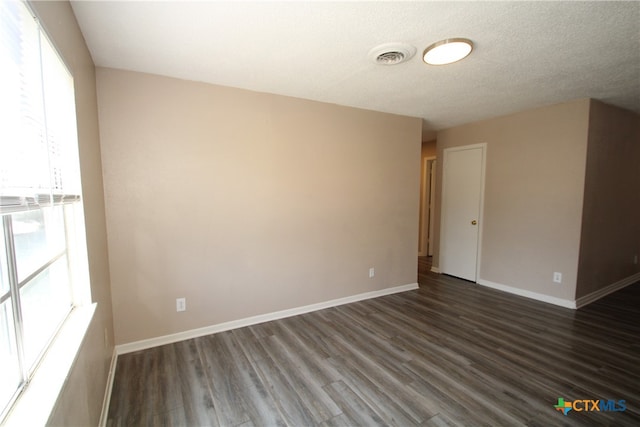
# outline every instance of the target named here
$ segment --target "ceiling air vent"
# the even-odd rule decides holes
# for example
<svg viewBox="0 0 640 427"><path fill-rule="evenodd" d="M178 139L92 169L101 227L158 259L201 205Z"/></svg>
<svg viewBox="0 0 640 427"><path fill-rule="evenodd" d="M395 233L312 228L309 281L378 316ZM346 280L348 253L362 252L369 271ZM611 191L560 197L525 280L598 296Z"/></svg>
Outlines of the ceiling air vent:
<svg viewBox="0 0 640 427"><path fill-rule="evenodd" d="M369 51L369 58L375 63L381 65L395 65L406 61L413 57L416 52L416 48L410 45L399 43L388 43L375 47Z"/></svg>

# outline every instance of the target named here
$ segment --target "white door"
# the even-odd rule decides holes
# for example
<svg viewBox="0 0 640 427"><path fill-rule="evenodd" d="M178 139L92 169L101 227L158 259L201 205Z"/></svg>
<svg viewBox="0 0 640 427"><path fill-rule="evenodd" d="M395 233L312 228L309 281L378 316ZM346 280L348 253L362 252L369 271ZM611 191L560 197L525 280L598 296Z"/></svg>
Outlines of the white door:
<svg viewBox="0 0 640 427"><path fill-rule="evenodd" d="M476 282L479 257L479 246L481 223L482 200L484 185L484 168L486 144L475 145L445 149L443 157L443 189L441 219L440 270L444 273Z"/></svg>

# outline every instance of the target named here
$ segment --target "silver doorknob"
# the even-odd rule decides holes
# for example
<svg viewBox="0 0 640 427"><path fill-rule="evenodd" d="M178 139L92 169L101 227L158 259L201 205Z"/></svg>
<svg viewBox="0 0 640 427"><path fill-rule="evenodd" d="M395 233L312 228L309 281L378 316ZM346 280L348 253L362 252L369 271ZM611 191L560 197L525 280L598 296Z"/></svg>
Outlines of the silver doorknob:
<svg viewBox="0 0 640 427"><path fill-rule="evenodd" d="M471 223L473 225L477 225L477 221L476 220L472 220Z"/></svg>

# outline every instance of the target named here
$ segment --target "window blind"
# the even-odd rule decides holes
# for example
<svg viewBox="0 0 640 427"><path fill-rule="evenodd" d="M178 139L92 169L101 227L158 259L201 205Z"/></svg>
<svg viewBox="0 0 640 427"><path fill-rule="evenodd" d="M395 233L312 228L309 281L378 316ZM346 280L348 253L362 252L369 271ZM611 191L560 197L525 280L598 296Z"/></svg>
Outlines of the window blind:
<svg viewBox="0 0 640 427"><path fill-rule="evenodd" d="M79 179L75 107L73 96L73 79L30 11L21 2L1 1L0 6L0 97L0 214L8 213L79 200L81 192Z"/></svg>

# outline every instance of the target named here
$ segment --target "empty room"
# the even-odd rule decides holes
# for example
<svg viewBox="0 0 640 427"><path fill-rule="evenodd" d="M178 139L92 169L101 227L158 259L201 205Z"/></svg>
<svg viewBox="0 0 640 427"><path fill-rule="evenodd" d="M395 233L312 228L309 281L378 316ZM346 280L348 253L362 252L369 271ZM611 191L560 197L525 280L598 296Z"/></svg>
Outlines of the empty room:
<svg viewBox="0 0 640 427"><path fill-rule="evenodd" d="M0 6L0 197L0 426L105 426L459 426L640 425L640 2L152 1L1 1Z"/></svg>

